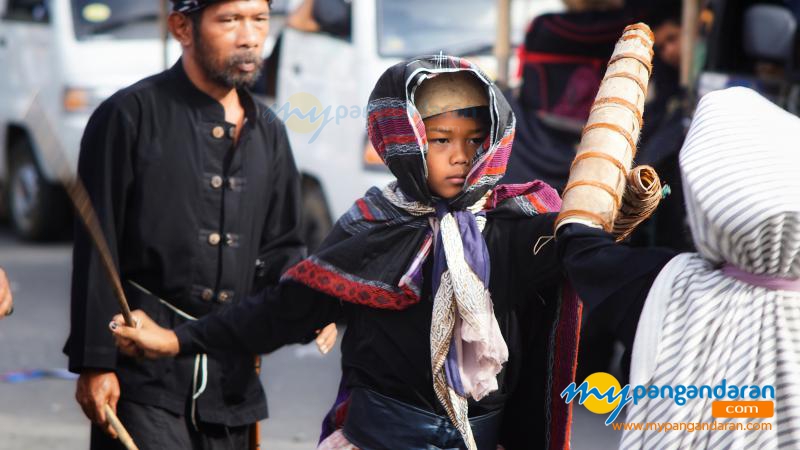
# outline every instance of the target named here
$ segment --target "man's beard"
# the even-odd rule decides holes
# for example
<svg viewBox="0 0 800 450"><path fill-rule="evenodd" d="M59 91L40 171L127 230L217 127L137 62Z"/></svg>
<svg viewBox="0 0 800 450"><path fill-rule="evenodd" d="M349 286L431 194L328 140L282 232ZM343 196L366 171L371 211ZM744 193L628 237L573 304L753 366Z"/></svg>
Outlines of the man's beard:
<svg viewBox="0 0 800 450"><path fill-rule="evenodd" d="M203 39L196 39L197 45L195 51L195 57L200 67L208 78L213 82L221 86L228 88L252 87L259 78L263 64L263 61L258 54L244 51L237 53L225 60L220 59L213 56L213 51L207 47ZM251 63L255 65L256 70L249 72L243 72L238 70L237 65Z"/></svg>

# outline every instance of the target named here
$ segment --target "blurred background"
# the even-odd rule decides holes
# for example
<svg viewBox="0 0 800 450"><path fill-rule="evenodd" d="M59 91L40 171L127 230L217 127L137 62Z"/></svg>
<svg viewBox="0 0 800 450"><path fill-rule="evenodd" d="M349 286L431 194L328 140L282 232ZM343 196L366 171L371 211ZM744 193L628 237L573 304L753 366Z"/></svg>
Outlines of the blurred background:
<svg viewBox="0 0 800 450"><path fill-rule="evenodd" d="M800 109L800 72L796 30L800 9L800 0L274 0L263 74L254 90L286 123L303 184L304 232L311 249L320 243L335 219L372 185L383 185L392 178L368 142L365 129L367 99L376 79L388 66L413 55L444 53L470 58L498 81L517 114L517 137L505 182L519 182L539 178L562 190L580 135L613 47L626 24L644 20L656 35L656 56L636 163L653 165L672 190L655 216L629 239L632 246L666 246L687 252L692 246L685 217L677 155L698 99L710 91L738 85L752 87L795 115ZM165 33L166 0L0 0L0 265L8 272L15 298L15 315L0 323L0 449L55 448L78 449L88 446L88 424L74 400L74 376L65 371L66 360L61 351L68 329L72 212L59 180L74 174L83 127L95 107L117 90L174 64L181 48ZM321 357L314 347L288 347L266 358L262 378L267 389L271 415L262 432L266 449L314 448L321 418L334 399L339 377L338 352ZM598 309L585 319L578 380L595 371L611 371L625 384L628 355ZM575 406L574 448L614 448L619 436L602 425L604 419Z"/></svg>

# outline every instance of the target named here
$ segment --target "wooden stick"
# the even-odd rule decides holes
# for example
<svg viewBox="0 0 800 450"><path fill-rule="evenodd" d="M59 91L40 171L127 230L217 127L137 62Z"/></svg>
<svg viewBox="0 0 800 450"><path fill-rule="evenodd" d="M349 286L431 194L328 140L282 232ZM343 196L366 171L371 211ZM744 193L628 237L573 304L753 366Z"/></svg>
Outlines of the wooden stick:
<svg viewBox="0 0 800 450"><path fill-rule="evenodd" d="M58 180L64 187L78 215L85 226L88 233L100 256L102 265L111 284L122 314L128 326L135 326L131 315L129 306L122 288L119 276L106 240L87 191L78 176L72 172L70 163L66 158L66 153L56 137L57 133L41 103L38 94L33 99L26 115L26 123L32 124L34 135L40 136L44 139L40 147L43 151L41 156L54 171Z"/></svg>
<svg viewBox="0 0 800 450"><path fill-rule="evenodd" d="M125 296L118 273L105 238L88 194L79 178L77 176L72 180L64 183L67 192L77 212L99 253L102 265L109 280L112 284L113 290L126 324L130 327L135 327L130 308Z"/></svg>
<svg viewBox="0 0 800 450"><path fill-rule="evenodd" d="M138 450L138 448L130 435L122 424L119 419L110 406L107 403L104 407L108 422L117 434L118 439L127 450Z"/></svg>

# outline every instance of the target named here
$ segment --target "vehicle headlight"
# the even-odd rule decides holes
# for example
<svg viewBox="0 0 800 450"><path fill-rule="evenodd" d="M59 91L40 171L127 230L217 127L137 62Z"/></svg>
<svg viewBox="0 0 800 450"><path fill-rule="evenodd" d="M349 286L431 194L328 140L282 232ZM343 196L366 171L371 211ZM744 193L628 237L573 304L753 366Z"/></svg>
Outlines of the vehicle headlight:
<svg viewBox="0 0 800 450"><path fill-rule="evenodd" d="M365 144L363 152L363 164L364 168L371 170L388 171L388 169L368 138L367 137Z"/></svg>
<svg viewBox="0 0 800 450"><path fill-rule="evenodd" d="M63 104L64 111L71 113L90 112L95 108L105 99L105 95L102 94L93 89L70 87L64 89Z"/></svg>

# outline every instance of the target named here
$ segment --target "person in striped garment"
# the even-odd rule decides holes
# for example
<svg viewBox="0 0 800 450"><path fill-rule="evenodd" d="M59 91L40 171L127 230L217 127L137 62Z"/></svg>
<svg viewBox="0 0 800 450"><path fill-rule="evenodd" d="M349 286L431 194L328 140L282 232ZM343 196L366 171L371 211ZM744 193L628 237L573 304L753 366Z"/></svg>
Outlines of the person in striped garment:
<svg viewBox="0 0 800 450"><path fill-rule="evenodd" d="M691 432L625 431L621 440L620 449L759 449L800 448L800 318L800 151L800 120L749 89L735 88L709 93L700 102L680 156L688 218L697 252L675 255L666 250L630 248L614 244L611 235L584 224L572 223L560 228L558 239L564 265L579 268L568 273L583 300L606 295L627 295L634 304L643 302L643 309L631 308L631 316L620 322L629 345L633 343L630 384L634 386L719 385L724 378L729 386L774 386L776 402L771 431L697 431ZM755 420L712 417L712 397L688 399L683 406L671 399L647 399L628 404L626 422L748 422Z"/></svg>

